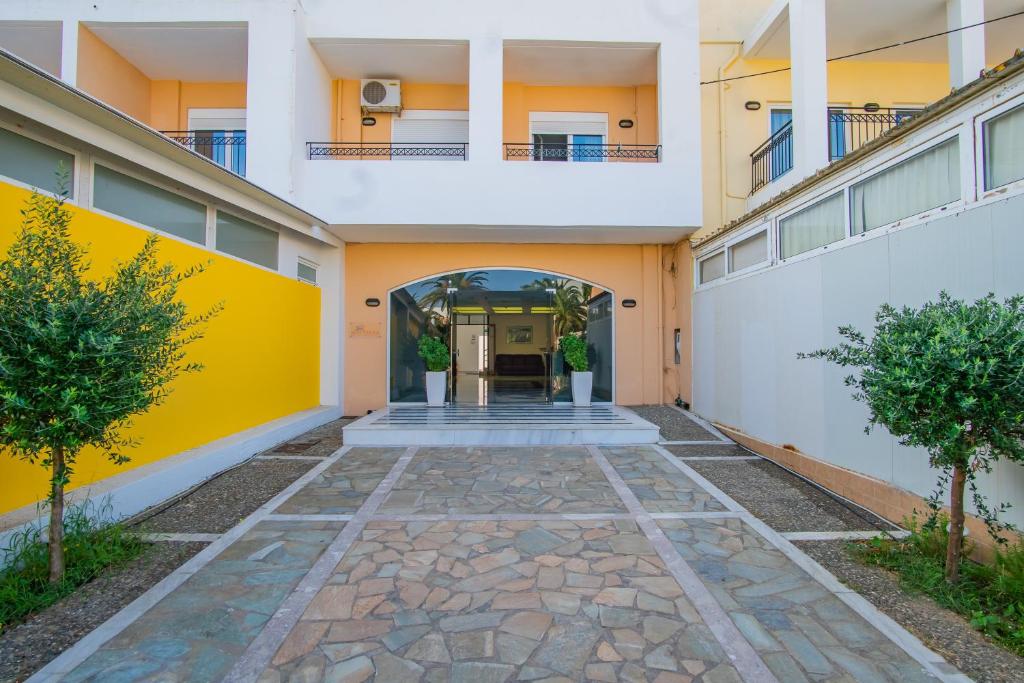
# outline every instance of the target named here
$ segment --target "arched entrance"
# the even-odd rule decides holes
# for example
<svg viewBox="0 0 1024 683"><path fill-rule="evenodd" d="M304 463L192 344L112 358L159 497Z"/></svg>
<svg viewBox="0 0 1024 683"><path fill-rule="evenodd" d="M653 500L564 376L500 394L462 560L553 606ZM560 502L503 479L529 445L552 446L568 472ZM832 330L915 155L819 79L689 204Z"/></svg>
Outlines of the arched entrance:
<svg viewBox="0 0 1024 683"><path fill-rule="evenodd" d="M417 351L418 340L425 335L437 337L448 343L452 359L447 401L458 404L483 405L505 403L555 403L571 401L569 371L558 349L558 338L571 333L586 337L591 368L594 375L593 398L597 403L614 401L614 373L613 292L598 285L557 273L511 268L482 268L436 275L390 290L388 306L388 401L393 404L425 402L425 366Z"/></svg>

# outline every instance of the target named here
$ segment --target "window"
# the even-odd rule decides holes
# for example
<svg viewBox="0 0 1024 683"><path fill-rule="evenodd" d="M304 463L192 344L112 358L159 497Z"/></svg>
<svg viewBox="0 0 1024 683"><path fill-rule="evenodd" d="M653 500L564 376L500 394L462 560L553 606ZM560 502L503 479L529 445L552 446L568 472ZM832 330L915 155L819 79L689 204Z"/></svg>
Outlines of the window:
<svg viewBox="0 0 1024 683"><path fill-rule="evenodd" d="M779 221L780 257L785 259L840 240L845 237L844 205L842 191L833 195L787 217Z"/></svg>
<svg viewBox="0 0 1024 683"><path fill-rule="evenodd" d="M272 269L277 269L278 247L278 232L271 230L218 210L216 229L216 249L223 252Z"/></svg>
<svg viewBox="0 0 1024 683"><path fill-rule="evenodd" d="M707 283L725 276L726 255L723 251L700 261L699 274L699 280L701 284Z"/></svg>
<svg viewBox="0 0 1024 683"><path fill-rule="evenodd" d="M297 264L297 279L315 285L317 284L317 273L318 267L311 262L300 258Z"/></svg>
<svg viewBox="0 0 1024 683"><path fill-rule="evenodd" d="M201 244L205 244L206 222L206 206L97 164L94 172L93 203L94 207L170 234Z"/></svg>
<svg viewBox="0 0 1024 683"><path fill-rule="evenodd" d="M599 162L604 160L604 144L607 139L607 113L559 112L531 112L529 116L531 140L534 146L533 159L539 161Z"/></svg>
<svg viewBox="0 0 1024 683"><path fill-rule="evenodd" d="M730 273L746 269L767 260L767 230L763 230L732 245L729 249Z"/></svg>
<svg viewBox="0 0 1024 683"><path fill-rule="evenodd" d="M985 189L989 190L1024 178L1024 105L1021 105L984 123L983 133L984 147L984 165Z"/></svg>
<svg viewBox="0 0 1024 683"><path fill-rule="evenodd" d="M66 170L69 175L66 189L71 197L73 189L71 179L74 167L74 159L73 155L0 127L0 174L41 191L55 194L58 190L58 169Z"/></svg>
<svg viewBox="0 0 1024 683"><path fill-rule="evenodd" d="M867 180L851 187L851 214L853 233L859 234L944 205L961 198L961 192L958 137L954 137L947 141L876 174Z"/></svg>

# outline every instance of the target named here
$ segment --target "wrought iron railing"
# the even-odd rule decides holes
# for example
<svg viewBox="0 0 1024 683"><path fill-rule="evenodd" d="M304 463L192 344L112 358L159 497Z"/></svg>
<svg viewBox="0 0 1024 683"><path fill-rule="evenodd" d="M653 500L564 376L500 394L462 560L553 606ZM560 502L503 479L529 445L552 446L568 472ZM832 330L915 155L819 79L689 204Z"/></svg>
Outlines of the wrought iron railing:
<svg viewBox="0 0 1024 683"><path fill-rule="evenodd" d="M246 156L246 130L188 130L186 131L161 131L162 134L184 146L208 158L241 176L245 176Z"/></svg>
<svg viewBox="0 0 1024 683"><path fill-rule="evenodd" d="M830 107L828 112L829 128L829 162L837 161L865 144L907 121L921 111L917 109L875 108L852 107Z"/></svg>
<svg viewBox="0 0 1024 683"><path fill-rule="evenodd" d="M505 159L523 159L537 161L562 161L585 162L621 161L628 162L660 162L661 145L619 144L517 143L505 143Z"/></svg>
<svg viewBox="0 0 1024 683"><path fill-rule="evenodd" d="M429 159L433 158L466 160L468 143L395 143L307 142L307 158L311 160L326 159L387 159L391 160L410 159Z"/></svg>
<svg viewBox="0 0 1024 683"><path fill-rule="evenodd" d="M792 122L788 122L750 154L752 171L751 186L751 194L793 168L793 131Z"/></svg>

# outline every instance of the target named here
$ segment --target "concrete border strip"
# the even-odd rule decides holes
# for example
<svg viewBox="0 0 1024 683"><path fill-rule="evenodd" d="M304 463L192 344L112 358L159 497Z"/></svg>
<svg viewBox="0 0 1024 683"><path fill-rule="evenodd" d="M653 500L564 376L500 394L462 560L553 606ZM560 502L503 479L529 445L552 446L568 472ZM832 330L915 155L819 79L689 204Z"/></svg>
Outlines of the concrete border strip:
<svg viewBox="0 0 1024 683"><path fill-rule="evenodd" d="M269 515L277 507L351 450L353 446L343 446L331 456L311 469L233 528L229 530L181 566L36 672L25 683L41 683L48 681L58 680L73 670L106 643L118 635L146 612L219 555L228 547Z"/></svg>
<svg viewBox="0 0 1024 683"><path fill-rule="evenodd" d="M789 541L823 541L846 540L868 540L883 535L895 538L904 538L910 534L906 531L884 530L869 530L855 531L814 531L780 532L781 536Z"/></svg>
<svg viewBox="0 0 1024 683"><path fill-rule="evenodd" d="M348 522L289 595L284 600L222 681L226 683L256 682L269 665L275 653L290 633L312 600L330 578L335 568L351 546L358 538L375 512L398 482L402 474L417 452L419 447L413 446L408 448Z"/></svg>
<svg viewBox="0 0 1024 683"><path fill-rule="evenodd" d="M222 534L216 533L184 533L162 532L152 532L150 533L142 533L139 535L142 540L148 543L165 542L195 542L210 543L219 539Z"/></svg>
<svg viewBox="0 0 1024 683"><path fill-rule="evenodd" d="M351 520L353 516L352 514L282 514L272 513L266 517L266 521L291 521L314 522L347 522Z"/></svg>
<svg viewBox="0 0 1024 683"><path fill-rule="evenodd" d="M721 441L729 443L735 443L725 435L712 424L708 421L692 412L682 408L673 404L671 407L687 416L692 421L716 437Z"/></svg>
<svg viewBox="0 0 1024 683"><path fill-rule="evenodd" d="M672 464L726 506L741 513L741 519L772 544L781 552L890 640L926 669L928 673L947 683L969 683L971 679L951 665L942 657L927 647L914 635L859 594L839 581L835 576L777 532L751 513L697 472L663 448L654 445L655 449Z"/></svg>
<svg viewBox="0 0 1024 683"><path fill-rule="evenodd" d="M657 445L682 446L719 446L736 445L735 443L718 440L703 440L689 441L668 440L664 441L659 441Z"/></svg>
<svg viewBox="0 0 1024 683"><path fill-rule="evenodd" d="M321 461L325 459L325 456L285 455L261 455L253 457L256 460L275 460L308 461Z"/></svg>
<svg viewBox="0 0 1024 683"><path fill-rule="evenodd" d="M597 446L587 446L588 450L626 506L636 516L636 522L665 564L669 572L679 584L721 646L741 677L750 683L778 683L776 678L751 645L743 636L728 615L696 573L684 559Z"/></svg>

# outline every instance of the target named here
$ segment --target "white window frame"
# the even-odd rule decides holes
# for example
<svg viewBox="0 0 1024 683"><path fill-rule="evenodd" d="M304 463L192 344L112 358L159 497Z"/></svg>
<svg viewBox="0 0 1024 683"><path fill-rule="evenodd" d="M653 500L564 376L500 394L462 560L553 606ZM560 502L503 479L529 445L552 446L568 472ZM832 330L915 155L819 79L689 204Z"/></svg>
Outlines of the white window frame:
<svg viewBox="0 0 1024 683"><path fill-rule="evenodd" d="M213 127L209 125L196 124L196 119L217 119L215 118L240 120L243 124L233 129L246 130L247 126L247 110L244 108L189 108L187 118L188 130L220 130L224 127Z"/></svg>
<svg viewBox="0 0 1024 683"><path fill-rule="evenodd" d="M768 220L739 233L735 236L728 239L723 245L726 252L726 272L725 277L737 276L749 272L767 267L773 262L772 242L773 222ZM733 270L732 246L756 235L761 232L767 232L765 243L765 260L739 270Z"/></svg>
<svg viewBox="0 0 1024 683"><path fill-rule="evenodd" d="M1024 178L1009 183L991 188L986 188L985 183L986 160L985 155L985 124L1001 115L1019 107L1024 107L1024 95L1020 95L975 116L973 128L974 138L974 151L976 162L975 176L974 180L977 190L977 199L984 199L995 196L1003 196L1009 191L1024 190Z"/></svg>
<svg viewBox="0 0 1024 683"><path fill-rule="evenodd" d="M320 286L318 281L319 269L320 268L319 264L309 259L299 256L297 259L297 264L306 266L313 269L315 274L314 277L314 282L302 277L298 273L298 267L296 270L296 279L302 282L315 286Z"/></svg>
<svg viewBox="0 0 1024 683"><path fill-rule="evenodd" d="M846 244L852 234L852 208L850 204L850 187L855 183L847 182L841 188L831 187L826 191L804 201L790 209L777 215L773 222L773 229L776 236L776 243L773 257L780 263L792 263L819 255L829 250L833 250L840 245ZM831 198L837 194L842 194L844 232L842 237L835 241L787 258L781 254L781 222L790 217L813 205Z"/></svg>
<svg viewBox="0 0 1024 683"><path fill-rule="evenodd" d="M83 198L87 196L91 199L91 190L87 193L83 193L82 184L83 180L82 175L84 167L88 165L87 157L79 151L45 137L33 131L20 128L13 124L0 120L0 127L12 133L72 155L73 166L70 178L71 184L71 196L66 199L68 204L79 206L85 206L87 202L83 202ZM27 183L1 174L0 179L7 183L30 191L38 189Z"/></svg>
<svg viewBox="0 0 1024 683"><path fill-rule="evenodd" d="M603 145L608 144L608 114L600 112L538 112L530 111L529 116L529 141L532 146L535 133L534 123L587 123L592 124L597 123L603 125L601 136ZM564 131L541 133L542 134L567 135L567 144L572 145L571 137L578 134L583 135L592 133L577 133L569 126ZM572 154L568 154L566 161L570 163L584 163L574 161Z"/></svg>
<svg viewBox="0 0 1024 683"><path fill-rule="evenodd" d="M243 209L219 204L212 204L213 211L214 241L209 245L209 249L218 255L233 259L241 263L273 273L281 274L282 260L282 236L285 232L281 227L269 222L262 218ZM270 268L261 264L234 255L221 250L216 247L216 228L218 216L221 211L234 218L245 221L257 226L277 233L278 237L276 258L277 268Z"/></svg>
<svg viewBox="0 0 1024 683"><path fill-rule="evenodd" d="M721 244L707 253L702 255L697 259L696 266L694 270L695 287L707 287L728 279L728 263L729 259L725 248L725 244ZM723 275L707 282L701 282L701 264L720 254L724 255L725 261L725 266Z"/></svg>

